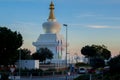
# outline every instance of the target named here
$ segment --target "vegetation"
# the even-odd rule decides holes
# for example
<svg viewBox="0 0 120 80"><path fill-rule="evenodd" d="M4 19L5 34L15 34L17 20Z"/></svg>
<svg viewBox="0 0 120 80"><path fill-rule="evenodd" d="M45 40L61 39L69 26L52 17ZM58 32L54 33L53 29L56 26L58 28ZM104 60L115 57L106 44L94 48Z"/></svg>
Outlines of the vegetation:
<svg viewBox="0 0 120 80"><path fill-rule="evenodd" d="M45 71L58 71L56 69L52 68L48 69Z"/></svg>
<svg viewBox="0 0 120 80"><path fill-rule="evenodd" d="M102 73L98 74L92 74L92 80L120 80L120 54L110 59L109 63L108 61L108 66L111 68L106 69L102 69ZM80 76L73 80L89 80L89 75L84 75Z"/></svg>
<svg viewBox="0 0 120 80"><path fill-rule="evenodd" d="M120 54L116 56L111 59L108 63L108 64L110 67L109 71L104 75L104 80L120 80Z"/></svg>
<svg viewBox="0 0 120 80"><path fill-rule="evenodd" d="M32 55L33 59L37 59L41 62L44 62L45 64L46 59L50 59L50 61L53 57L53 55L52 51L51 51L47 48L40 48L39 50Z"/></svg>
<svg viewBox="0 0 120 80"><path fill-rule="evenodd" d="M0 64L3 65L14 64L14 62L15 62L17 58L16 57L17 53L16 55L17 52L17 49L20 48L23 43L22 35L16 31L12 31L9 29L5 27L0 27Z"/></svg>
<svg viewBox="0 0 120 80"><path fill-rule="evenodd" d="M88 45L84 47L81 49L81 54L82 54L86 57L92 57L96 55L96 51L94 47L92 46L88 46Z"/></svg>
<svg viewBox="0 0 120 80"><path fill-rule="evenodd" d="M89 67L89 64L83 63L84 62L79 62L74 65L78 68L79 67Z"/></svg>
<svg viewBox="0 0 120 80"><path fill-rule="evenodd" d="M96 58L91 59L91 61L90 65L95 69L102 67L106 66L105 65L104 59L97 57L98 58L94 57Z"/></svg>
<svg viewBox="0 0 120 80"><path fill-rule="evenodd" d="M84 74L74 79L75 80L90 80L90 74ZM104 80L102 75L100 74L92 74L91 76L91 80ZM108 80L107 78L106 80Z"/></svg>
<svg viewBox="0 0 120 80"><path fill-rule="evenodd" d="M88 45L84 47L81 49L81 54L82 54L89 59L89 64L94 68L104 67L105 63L104 60L108 60L111 56L111 52L108 50L106 46L102 45L96 45L88 46Z"/></svg>
<svg viewBox="0 0 120 80"><path fill-rule="evenodd" d="M21 69L21 76L30 76L32 73L32 76L48 76L53 75L51 76L56 75L61 75L66 73L63 71L57 71L56 69L52 68L50 70L50 68L46 70L38 69ZM19 73L19 69L16 69L14 73L16 73L13 75L17 75Z"/></svg>
<svg viewBox="0 0 120 80"><path fill-rule="evenodd" d="M20 69L21 73L21 76L30 76L32 74L34 76L40 76L41 74L42 72L43 74L43 70L41 69ZM16 69L14 73L14 75L17 75L19 73L19 69Z"/></svg>
<svg viewBox="0 0 120 80"><path fill-rule="evenodd" d="M85 75L84 74L74 79L75 80L90 80L89 77L88 73L87 75Z"/></svg>
<svg viewBox="0 0 120 80"><path fill-rule="evenodd" d="M108 64L109 64L110 68L110 73L113 74L120 74L120 54L116 56L111 59Z"/></svg>
<svg viewBox="0 0 120 80"><path fill-rule="evenodd" d="M26 59L28 60L31 59L32 56L31 55L30 56L31 52L29 49L23 48L25 49L19 49L17 53L17 59L19 59L20 54L21 56L22 61L23 60L27 60Z"/></svg>
<svg viewBox="0 0 120 80"><path fill-rule="evenodd" d="M81 49L81 52L84 56L89 57L98 57L98 56L104 59L108 59L107 60L111 57L111 53L107 48L106 46L102 45L96 45L88 46L88 45L84 47Z"/></svg>

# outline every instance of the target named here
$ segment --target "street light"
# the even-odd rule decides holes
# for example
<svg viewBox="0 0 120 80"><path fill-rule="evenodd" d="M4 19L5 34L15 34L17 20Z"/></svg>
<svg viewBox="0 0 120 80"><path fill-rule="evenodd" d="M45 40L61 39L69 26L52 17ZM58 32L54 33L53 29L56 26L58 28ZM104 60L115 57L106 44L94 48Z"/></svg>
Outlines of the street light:
<svg viewBox="0 0 120 80"><path fill-rule="evenodd" d="M62 25L66 27L66 68L67 66L67 24L64 24Z"/></svg>
<svg viewBox="0 0 120 80"><path fill-rule="evenodd" d="M22 49L20 47L19 52L19 76L21 76L21 70L20 72L21 66L21 51Z"/></svg>
<svg viewBox="0 0 120 80"><path fill-rule="evenodd" d="M66 69L67 67L67 43L68 33L67 24L64 24L62 25L66 27ZM66 80L67 80L67 74L66 76ZM66 70L66 72L67 72L67 71Z"/></svg>

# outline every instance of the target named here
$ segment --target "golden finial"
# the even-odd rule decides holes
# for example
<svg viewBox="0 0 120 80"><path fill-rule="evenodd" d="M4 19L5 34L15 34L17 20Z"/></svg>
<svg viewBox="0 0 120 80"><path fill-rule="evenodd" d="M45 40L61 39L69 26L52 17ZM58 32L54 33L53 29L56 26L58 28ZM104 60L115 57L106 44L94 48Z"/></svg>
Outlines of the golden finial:
<svg viewBox="0 0 120 80"><path fill-rule="evenodd" d="M51 0L50 9L54 9L54 4Z"/></svg>
<svg viewBox="0 0 120 80"><path fill-rule="evenodd" d="M54 12L54 4L51 0L50 9L49 7L50 11L50 12L48 20L54 21L53 20L55 19Z"/></svg>

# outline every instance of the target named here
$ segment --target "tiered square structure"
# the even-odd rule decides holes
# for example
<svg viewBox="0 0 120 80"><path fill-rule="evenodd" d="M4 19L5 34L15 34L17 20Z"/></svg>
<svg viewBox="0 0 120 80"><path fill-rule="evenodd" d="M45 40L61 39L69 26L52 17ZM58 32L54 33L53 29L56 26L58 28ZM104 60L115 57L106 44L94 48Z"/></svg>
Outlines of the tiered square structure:
<svg viewBox="0 0 120 80"><path fill-rule="evenodd" d="M54 6L53 2L51 2L50 6L49 10L50 9L49 19L48 17L47 22L44 22L42 26L43 26L43 30L46 32L44 34L40 34L40 35L35 43L34 41L33 44L36 48L36 51L40 49L41 48L47 48L53 52L53 58L51 62L54 63L65 63L65 59L66 53L65 54L66 44L65 46L66 42L64 40L63 36L60 34L59 33L61 29L61 28L60 24L56 21L54 14Z"/></svg>

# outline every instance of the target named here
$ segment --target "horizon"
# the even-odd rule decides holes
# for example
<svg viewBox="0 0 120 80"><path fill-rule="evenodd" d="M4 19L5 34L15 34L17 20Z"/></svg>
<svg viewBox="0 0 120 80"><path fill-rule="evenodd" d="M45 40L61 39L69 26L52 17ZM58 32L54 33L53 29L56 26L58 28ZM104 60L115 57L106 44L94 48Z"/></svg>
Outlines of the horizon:
<svg viewBox="0 0 120 80"><path fill-rule="evenodd" d="M55 6L55 11L54 9L55 16L57 20L61 25L61 30L60 35L61 33L64 37L65 39L65 27L62 26L62 24L67 24L68 26L68 40L69 44L68 51L69 52L74 55L76 53L80 55L81 55L80 52L81 48L87 45L93 45L91 44L99 45L103 45L107 46L107 49L111 51L112 55L113 56L114 56L120 53L120 35L119 37L120 31L120 23L119 25L120 19L120 9L119 11L120 5L120 1L118 0L103 0L99 1L93 0L90 1L86 0L79 0L74 1L70 0L52 0ZM0 16L1 20L0 21L0 27L5 26L9 28L13 31L16 31L21 33L23 37L24 43L22 47L23 48L31 49L32 53L35 52L35 48L32 44L32 42L35 42L39 36L40 34L44 34L44 32L42 28L42 24L47 21L49 14L49 6L51 2L51 0L12 0L11 1L7 0L0 0L0 6L1 4L0 11L1 11Z"/></svg>

